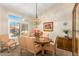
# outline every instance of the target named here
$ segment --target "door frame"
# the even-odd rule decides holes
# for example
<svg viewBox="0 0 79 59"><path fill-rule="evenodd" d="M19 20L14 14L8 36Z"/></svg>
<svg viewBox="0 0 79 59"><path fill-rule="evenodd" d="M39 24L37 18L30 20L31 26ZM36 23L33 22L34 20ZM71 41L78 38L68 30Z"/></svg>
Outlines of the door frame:
<svg viewBox="0 0 79 59"><path fill-rule="evenodd" d="M72 13L72 56L73 56L77 55L75 54L76 50L76 11L78 4L79 3L75 3Z"/></svg>

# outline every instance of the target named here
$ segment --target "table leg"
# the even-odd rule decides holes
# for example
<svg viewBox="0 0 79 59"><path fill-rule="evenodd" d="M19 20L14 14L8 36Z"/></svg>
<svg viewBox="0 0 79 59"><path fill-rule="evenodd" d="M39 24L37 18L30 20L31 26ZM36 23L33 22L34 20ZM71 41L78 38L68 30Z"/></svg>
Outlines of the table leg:
<svg viewBox="0 0 79 59"><path fill-rule="evenodd" d="M10 51L10 47L8 47L8 54Z"/></svg>
<svg viewBox="0 0 79 59"><path fill-rule="evenodd" d="M42 49L42 55L44 55L44 49Z"/></svg>
<svg viewBox="0 0 79 59"><path fill-rule="evenodd" d="M3 52L3 46L1 46L1 51L0 52Z"/></svg>
<svg viewBox="0 0 79 59"><path fill-rule="evenodd" d="M44 55L44 44L42 44L42 55Z"/></svg>

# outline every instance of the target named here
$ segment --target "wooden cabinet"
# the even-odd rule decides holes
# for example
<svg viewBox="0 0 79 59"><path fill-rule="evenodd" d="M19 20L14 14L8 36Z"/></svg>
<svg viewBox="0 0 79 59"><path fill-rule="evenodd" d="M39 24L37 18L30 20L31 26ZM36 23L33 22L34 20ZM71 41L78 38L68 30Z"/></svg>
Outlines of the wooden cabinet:
<svg viewBox="0 0 79 59"><path fill-rule="evenodd" d="M72 38L66 37L58 37L57 42L57 48L64 49L62 50L72 51ZM77 47L76 50L77 52Z"/></svg>
<svg viewBox="0 0 79 59"><path fill-rule="evenodd" d="M57 47L61 49L64 49L64 44L63 39L65 38L59 37L58 36L57 43Z"/></svg>

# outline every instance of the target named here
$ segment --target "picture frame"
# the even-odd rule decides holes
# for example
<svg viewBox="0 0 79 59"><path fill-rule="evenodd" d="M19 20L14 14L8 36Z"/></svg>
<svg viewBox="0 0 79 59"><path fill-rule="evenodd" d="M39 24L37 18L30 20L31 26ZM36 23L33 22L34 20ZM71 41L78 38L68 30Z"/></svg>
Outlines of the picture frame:
<svg viewBox="0 0 79 59"><path fill-rule="evenodd" d="M53 22L45 22L43 25L43 30L46 31L53 31Z"/></svg>

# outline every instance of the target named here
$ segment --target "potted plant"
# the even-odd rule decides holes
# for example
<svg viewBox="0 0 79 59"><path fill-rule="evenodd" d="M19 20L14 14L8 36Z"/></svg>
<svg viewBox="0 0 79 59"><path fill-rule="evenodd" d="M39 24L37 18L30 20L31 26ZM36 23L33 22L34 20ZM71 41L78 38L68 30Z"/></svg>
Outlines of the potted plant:
<svg viewBox="0 0 79 59"><path fill-rule="evenodd" d="M68 30L64 30L65 36L68 36Z"/></svg>

